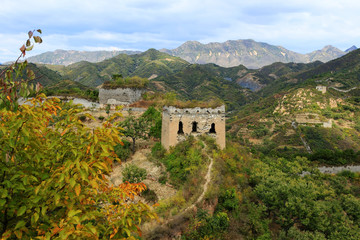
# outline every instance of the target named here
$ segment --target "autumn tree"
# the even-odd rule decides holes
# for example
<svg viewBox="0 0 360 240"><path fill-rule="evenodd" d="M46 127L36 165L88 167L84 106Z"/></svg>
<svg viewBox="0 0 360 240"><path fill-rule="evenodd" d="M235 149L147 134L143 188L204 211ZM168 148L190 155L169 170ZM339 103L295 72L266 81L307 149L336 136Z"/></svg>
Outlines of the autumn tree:
<svg viewBox="0 0 360 240"><path fill-rule="evenodd" d="M36 77L31 71L26 69L27 62L20 63L16 62L1 71L0 80L0 195L0 239L116 239L131 238L135 235L141 235L138 224L147 219L156 217L145 203L130 201L147 187L143 183L131 184L127 182L117 187L110 186L106 176L112 169L112 163L119 160L114 152L114 145L121 143L121 137L120 128L113 126L111 117L100 127L92 131L79 120L80 109L72 108L66 108L57 98L49 99L43 94L38 94L25 105L19 105L16 100L20 96L27 97L33 89L26 83ZM21 49L21 54L18 60L28 51L32 49L34 43L41 43L41 38L30 31L29 38ZM41 34L40 30L36 31Z"/></svg>

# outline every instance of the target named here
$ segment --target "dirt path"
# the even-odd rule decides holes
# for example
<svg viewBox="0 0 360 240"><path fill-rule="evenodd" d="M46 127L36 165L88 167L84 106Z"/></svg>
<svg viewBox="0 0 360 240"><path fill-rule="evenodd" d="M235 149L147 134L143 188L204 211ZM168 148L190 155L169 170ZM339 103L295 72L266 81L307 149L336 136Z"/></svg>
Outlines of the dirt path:
<svg viewBox="0 0 360 240"><path fill-rule="evenodd" d="M206 153L206 151L208 148L206 144L203 150L206 154L206 155L210 160L205 178L205 182L203 185L203 190L200 195L193 204L192 204L176 215L173 216L167 220L159 220L161 221L156 223L154 222L145 224L142 228L145 230L145 240L147 235L151 239L179 239L180 234L186 229L181 229L181 221L187 221L187 217L183 218L187 212L197 207L195 206L203 200L208 189L211 181L211 172L213 164L213 158ZM157 236L154 238L153 236Z"/></svg>
<svg viewBox="0 0 360 240"><path fill-rule="evenodd" d="M211 173L213 162L213 158L209 156L208 156L210 160L210 165L209 163L207 174L205 176L205 182L203 186L203 191L197 200L190 206L183 211L184 213L191 209L193 209L196 205L197 204L202 201L204 197L206 192L207 192L208 187L211 180ZM206 144L205 147L206 148L207 148Z"/></svg>
<svg viewBox="0 0 360 240"><path fill-rule="evenodd" d="M169 223L181 215L182 215L189 211L190 210L194 209L198 203L202 201L208 188L209 184L211 180L211 173L213 162L213 158L207 154L205 155L210 159L210 163L209 163L207 172L205 176L205 182L203 186L203 190L199 197L198 198L193 204L186 208L178 214L174 216L173 216L168 220L164 222L163 223L163 224L167 224ZM204 151L208 148L206 144L204 143L205 144Z"/></svg>

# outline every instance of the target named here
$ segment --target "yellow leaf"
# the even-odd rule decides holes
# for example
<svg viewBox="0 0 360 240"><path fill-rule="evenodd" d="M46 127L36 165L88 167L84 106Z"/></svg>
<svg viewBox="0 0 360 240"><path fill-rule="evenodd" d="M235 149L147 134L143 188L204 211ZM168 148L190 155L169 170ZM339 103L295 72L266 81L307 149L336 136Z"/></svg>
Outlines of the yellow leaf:
<svg viewBox="0 0 360 240"><path fill-rule="evenodd" d="M62 136L66 133L67 129L66 129L61 133L61 137Z"/></svg>
<svg viewBox="0 0 360 240"><path fill-rule="evenodd" d="M81 187L80 184L77 184L75 187L75 192L77 196L79 196L81 191Z"/></svg>

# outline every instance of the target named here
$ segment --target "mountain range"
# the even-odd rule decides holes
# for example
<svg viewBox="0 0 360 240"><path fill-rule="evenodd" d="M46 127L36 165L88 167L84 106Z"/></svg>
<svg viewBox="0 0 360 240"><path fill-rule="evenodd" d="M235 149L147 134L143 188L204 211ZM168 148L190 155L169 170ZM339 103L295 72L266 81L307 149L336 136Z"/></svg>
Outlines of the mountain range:
<svg viewBox="0 0 360 240"><path fill-rule="evenodd" d="M34 63L49 64L60 65L64 65L66 66L78 62L82 61L95 62L99 62L109 58L111 58L120 54L130 54L128 55L140 53L140 51L130 51L126 50L120 51L86 51L64 50L56 50L52 52L47 52L34 56L27 58L28 61Z"/></svg>
<svg viewBox="0 0 360 240"><path fill-rule="evenodd" d="M316 61L326 62L344 55L347 53L329 45L319 50L314 51L307 54L303 54L288 50L285 48L280 46L276 46L261 42L257 42L248 38L247 40L232 40L221 43L216 42L205 44L195 41L190 41L186 42L174 50L162 49L160 51L168 53L171 55L180 57L189 62L202 64L207 63L214 63L220 66L227 67L236 66L242 64L248 68L255 69L277 62L281 62L286 63L290 62L303 63L308 63Z"/></svg>
<svg viewBox="0 0 360 240"><path fill-rule="evenodd" d="M241 65L251 69L257 69L275 62L280 62L287 63L291 62L300 63L308 63L316 61L326 62L344 55L349 52L358 48L354 46L344 51L329 45L320 50L317 50L307 54L303 54L288 50L284 47L271 45L269 44L248 39L249 40L230 40L223 43L211 43L205 44L195 41L188 41L177 48L173 49L160 49L160 51L183 59L190 63L196 63L200 64L213 63L223 67L231 67ZM28 58L29 62L46 64L61 65L69 65L77 62L84 61L95 63L111 58L120 54L124 54L131 55L141 53L138 51L76 51L57 50L53 52L48 52Z"/></svg>

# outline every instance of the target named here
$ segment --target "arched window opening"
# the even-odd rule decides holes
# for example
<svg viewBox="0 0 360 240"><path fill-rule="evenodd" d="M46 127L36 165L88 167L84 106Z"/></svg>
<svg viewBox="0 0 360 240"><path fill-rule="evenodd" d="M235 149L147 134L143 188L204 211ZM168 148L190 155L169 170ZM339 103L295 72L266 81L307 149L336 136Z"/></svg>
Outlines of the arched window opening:
<svg viewBox="0 0 360 240"><path fill-rule="evenodd" d="M193 122L192 125L192 132L197 132L197 122Z"/></svg>
<svg viewBox="0 0 360 240"><path fill-rule="evenodd" d="M184 134L183 129L183 124L180 120L179 125L179 126L177 134Z"/></svg>
<svg viewBox="0 0 360 240"><path fill-rule="evenodd" d="M209 131L209 133L215 133L216 135L215 127L215 123L213 123L212 122L211 127Z"/></svg>

